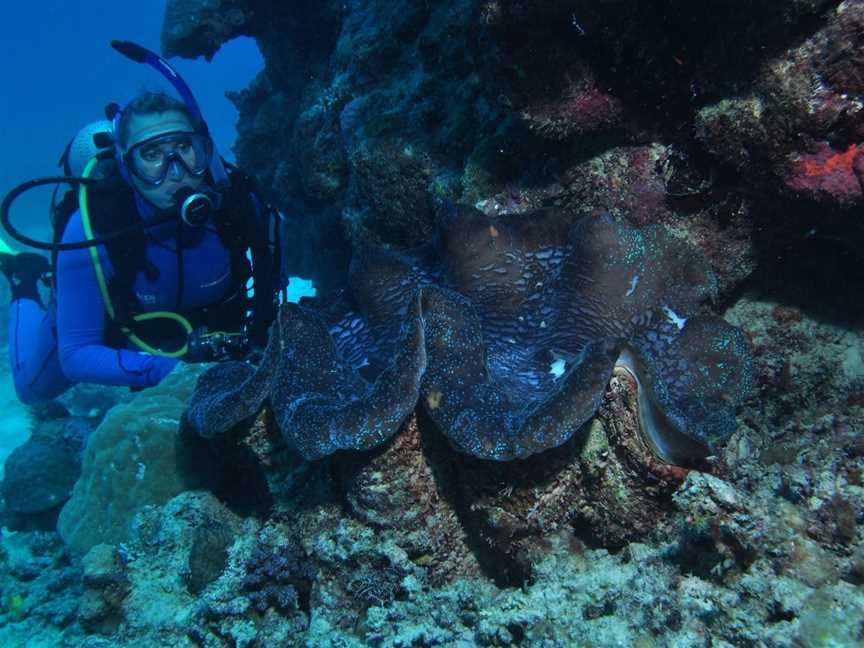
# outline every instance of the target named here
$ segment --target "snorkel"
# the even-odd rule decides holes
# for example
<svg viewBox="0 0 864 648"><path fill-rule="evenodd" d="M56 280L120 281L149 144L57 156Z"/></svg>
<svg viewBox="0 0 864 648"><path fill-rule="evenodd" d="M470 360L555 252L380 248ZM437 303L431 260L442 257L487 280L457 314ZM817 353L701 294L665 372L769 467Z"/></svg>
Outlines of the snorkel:
<svg viewBox="0 0 864 648"><path fill-rule="evenodd" d="M134 62L148 64L163 76L173 87L186 107L195 123L201 124L204 134L211 137L208 125L204 119L199 106L188 85L167 61L153 52L131 41L112 40L110 46ZM226 189L230 183L223 164L214 144L214 149L209 168L214 187L218 192ZM118 154L122 159L122 151L119 151L118 135L118 126L123 109L118 109L112 117L115 136L115 145L118 149Z"/></svg>
<svg viewBox="0 0 864 648"><path fill-rule="evenodd" d="M135 62L149 65L162 75L173 87L189 113L193 123L200 125L203 134L209 138L213 147L208 168L213 187L218 194L228 188L230 184L226 171L210 134L209 127L189 86L177 72L165 59L153 52L131 41L112 40L110 44L113 49ZM185 189L181 189L175 199L182 220L190 225L199 226L205 222L214 208L214 198L208 192ZM114 115L110 115L114 137L115 154L121 173L126 181L132 186L129 170L124 161L124 152L120 144L120 122L124 109L115 106Z"/></svg>

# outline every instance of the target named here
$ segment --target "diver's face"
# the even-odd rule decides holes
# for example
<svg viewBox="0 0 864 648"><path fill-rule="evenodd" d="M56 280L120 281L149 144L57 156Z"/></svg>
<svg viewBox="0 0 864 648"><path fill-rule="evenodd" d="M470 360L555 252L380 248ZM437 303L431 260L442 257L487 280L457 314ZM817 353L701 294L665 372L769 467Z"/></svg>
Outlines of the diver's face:
<svg viewBox="0 0 864 648"><path fill-rule="evenodd" d="M180 132L191 133L196 129L182 111L170 110L168 111L133 115L130 120L127 140L124 153L130 151L135 145L165 133ZM155 186L144 182L134 174L130 172L130 178L134 187L146 200L159 209L168 209L174 205L174 195L180 187L184 186L193 189L199 189L204 182L204 176L193 176L180 165L174 163L171 172L167 174L163 182Z"/></svg>

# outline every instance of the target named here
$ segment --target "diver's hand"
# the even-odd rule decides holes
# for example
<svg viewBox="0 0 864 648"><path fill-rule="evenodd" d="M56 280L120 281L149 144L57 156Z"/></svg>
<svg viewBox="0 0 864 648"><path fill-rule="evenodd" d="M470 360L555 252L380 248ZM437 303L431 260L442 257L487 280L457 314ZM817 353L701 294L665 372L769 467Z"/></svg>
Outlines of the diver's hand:
<svg viewBox="0 0 864 648"><path fill-rule="evenodd" d="M154 386L158 384L175 368L178 363L178 359L153 356L145 369L147 378L148 386Z"/></svg>

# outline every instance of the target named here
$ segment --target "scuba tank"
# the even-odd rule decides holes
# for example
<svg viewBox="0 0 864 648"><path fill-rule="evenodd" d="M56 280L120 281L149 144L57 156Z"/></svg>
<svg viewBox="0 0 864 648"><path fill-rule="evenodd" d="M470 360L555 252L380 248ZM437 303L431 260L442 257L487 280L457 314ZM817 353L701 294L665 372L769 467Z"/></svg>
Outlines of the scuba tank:
<svg viewBox="0 0 864 648"><path fill-rule="evenodd" d="M58 167L62 168L66 176L81 177L87 164L90 159L112 151L113 145L113 132L112 123L105 118L91 123L80 129L67 145L58 163ZM96 169L91 175L98 177L105 174Z"/></svg>

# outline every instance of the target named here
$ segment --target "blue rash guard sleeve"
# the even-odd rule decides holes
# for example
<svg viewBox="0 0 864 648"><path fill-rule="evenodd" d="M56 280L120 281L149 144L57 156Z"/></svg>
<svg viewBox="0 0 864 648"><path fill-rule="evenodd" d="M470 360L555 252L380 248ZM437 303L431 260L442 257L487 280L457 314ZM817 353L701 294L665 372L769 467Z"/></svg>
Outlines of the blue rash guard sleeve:
<svg viewBox="0 0 864 648"><path fill-rule="evenodd" d="M57 311L56 315L60 365L65 375L72 381L141 388L157 385L176 365L178 360L125 349L116 349L106 346L106 311L89 248L60 251L57 256L56 289ZM64 243L85 240L79 211L70 218L62 239ZM106 280L112 276L112 269L103 245L97 247Z"/></svg>

